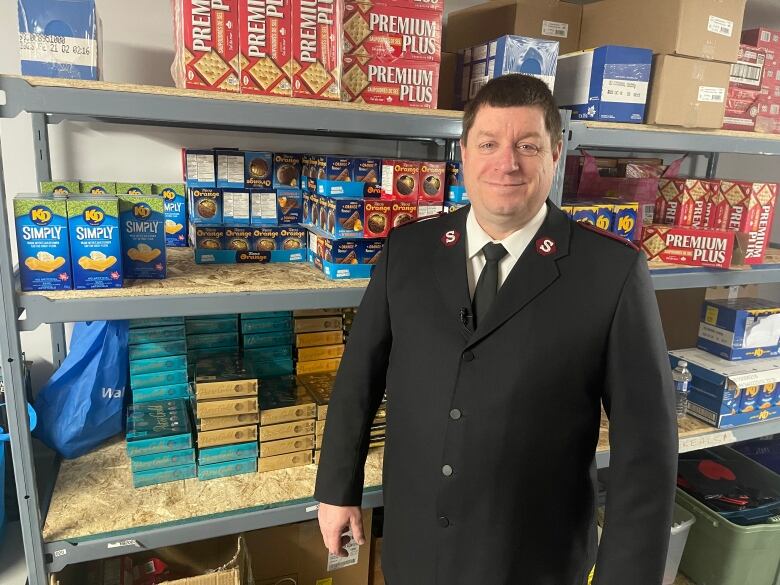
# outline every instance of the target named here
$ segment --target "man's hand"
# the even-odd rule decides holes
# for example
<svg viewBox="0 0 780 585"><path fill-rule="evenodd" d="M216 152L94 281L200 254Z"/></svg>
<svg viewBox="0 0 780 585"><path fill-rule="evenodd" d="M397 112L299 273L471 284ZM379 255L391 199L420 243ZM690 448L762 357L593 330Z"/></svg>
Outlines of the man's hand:
<svg viewBox="0 0 780 585"><path fill-rule="evenodd" d="M363 532L362 517L360 508L352 506L338 506L320 503L318 513L319 524L324 543L330 553L340 557L348 557L345 546L350 540L348 536L342 536L351 527L354 539L360 545L366 544Z"/></svg>

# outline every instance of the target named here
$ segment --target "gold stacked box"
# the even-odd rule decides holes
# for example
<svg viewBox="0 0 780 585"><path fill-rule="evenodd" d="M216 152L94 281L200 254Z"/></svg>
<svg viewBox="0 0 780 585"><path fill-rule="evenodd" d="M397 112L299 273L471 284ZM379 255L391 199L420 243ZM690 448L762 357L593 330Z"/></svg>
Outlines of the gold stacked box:
<svg viewBox="0 0 780 585"><path fill-rule="evenodd" d="M302 375L337 371L344 351L343 316L342 309L318 309L316 310L300 310L294 312L294 328L297 360L296 373Z"/></svg>

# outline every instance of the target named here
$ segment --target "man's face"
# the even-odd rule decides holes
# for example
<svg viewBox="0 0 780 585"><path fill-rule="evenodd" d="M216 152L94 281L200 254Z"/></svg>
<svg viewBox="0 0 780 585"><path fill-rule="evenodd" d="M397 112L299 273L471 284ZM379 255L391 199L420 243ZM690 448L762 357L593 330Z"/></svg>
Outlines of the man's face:
<svg viewBox="0 0 780 585"><path fill-rule="evenodd" d="M546 200L555 174L555 168L561 152L560 140L555 148L551 148L550 136L545 126L543 110L536 106L496 107L485 105L479 109L468 135L466 144L461 141L464 181L467 193L478 218L497 225L523 225L532 219Z"/></svg>

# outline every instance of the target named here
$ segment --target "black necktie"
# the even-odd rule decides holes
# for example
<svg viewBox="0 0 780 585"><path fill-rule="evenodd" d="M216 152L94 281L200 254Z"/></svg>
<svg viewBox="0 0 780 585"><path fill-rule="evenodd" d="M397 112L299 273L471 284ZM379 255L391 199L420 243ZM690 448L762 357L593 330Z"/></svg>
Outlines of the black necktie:
<svg viewBox="0 0 780 585"><path fill-rule="evenodd" d="M474 293L473 302L474 314L476 318L476 322L475 327L479 325L487 314L496 296L498 288L498 280L499 276L498 265L501 259L507 254L507 250L500 244L488 243L482 249L486 263L481 273Z"/></svg>

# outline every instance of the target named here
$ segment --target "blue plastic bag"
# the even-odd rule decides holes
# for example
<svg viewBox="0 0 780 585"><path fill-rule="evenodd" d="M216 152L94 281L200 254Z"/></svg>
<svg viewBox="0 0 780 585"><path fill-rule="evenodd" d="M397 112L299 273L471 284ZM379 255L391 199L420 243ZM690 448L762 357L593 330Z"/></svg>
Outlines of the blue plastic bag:
<svg viewBox="0 0 780 585"><path fill-rule="evenodd" d="M67 458L79 457L123 430L123 409L128 377L128 321L95 321L76 323L71 339L70 350L64 361L37 396L34 407L38 414L38 429L35 434L48 446Z"/></svg>

